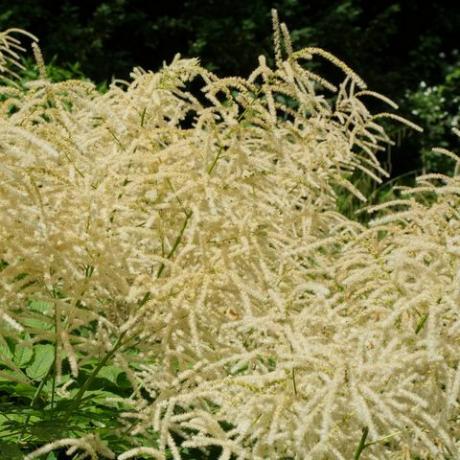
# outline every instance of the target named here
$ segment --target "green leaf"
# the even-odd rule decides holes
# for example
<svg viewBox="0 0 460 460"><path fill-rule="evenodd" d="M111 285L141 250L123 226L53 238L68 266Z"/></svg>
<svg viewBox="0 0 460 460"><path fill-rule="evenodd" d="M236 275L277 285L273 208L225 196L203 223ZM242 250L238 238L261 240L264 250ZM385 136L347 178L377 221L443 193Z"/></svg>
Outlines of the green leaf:
<svg viewBox="0 0 460 460"><path fill-rule="evenodd" d="M62 429L67 427L65 423L64 424L62 419L55 419L53 420L41 420L37 422L30 426L30 432L42 442L50 442L58 438Z"/></svg>
<svg viewBox="0 0 460 460"><path fill-rule="evenodd" d="M116 385L118 380L119 376L124 373L123 369L119 368L115 366L105 366L99 371L98 376L99 378L103 378L108 380Z"/></svg>
<svg viewBox="0 0 460 460"><path fill-rule="evenodd" d="M20 346L22 345L17 344L15 347L14 354L14 362L20 367L24 367L25 365L29 363L33 356L33 351L31 348Z"/></svg>
<svg viewBox="0 0 460 460"><path fill-rule="evenodd" d="M112 401L108 401L108 398L116 398L119 396L109 391L101 390L89 390L85 392L87 401L91 401L91 405L96 404L100 404L110 406L118 404Z"/></svg>
<svg viewBox="0 0 460 460"><path fill-rule="evenodd" d="M0 440L0 458L4 459L15 460L22 460L24 456L24 455L16 444L10 443L3 441Z"/></svg>
<svg viewBox="0 0 460 460"><path fill-rule="evenodd" d="M27 383L27 380L25 376L20 372L8 369L4 369L6 370L0 370L0 381L2 385L4 381L14 382Z"/></svg>
<svg viewBox="0 0 460 460"><path fill-rule="evenodd" d="M31 310L44 314L46 314L50 311L52 306L48 303L43 301L33 300L34 301L30 301L28 305Z"/></svg>
<svg viewBox="0 0 460 460"><path fill-rule="evenodd" d="M23 325L27 327L28 328L42 330L50 330L54 327L51 319L47 319L47 321L44 321L40 319L32 318L25 318L23 321Z"/></svg>
<svg viewBox="0 0 460 460"><path fill-rule="evenodd" d="M33 385L19 383L14 386L13 394L19 396L24 397L28 399L33 400L36 390L36 389Z"/></svg>
<svg viewBox="0 0 460 460"><path fill-rule="evenodd" d="M35 380L39 380L43 379L51 367L53 363L54 359L54 347L49 344L39 344L34 347L34 357L32 362L30 366L26 369L26 373L31 379Z"/></svg>
<svg viewBox="0 0 460 460"><path fill-rule="evenodd" d="M14 359L13 358L13 355L7 343L6 342L4 343L0 343L0 362L5 359L10 360Z"/></svg>

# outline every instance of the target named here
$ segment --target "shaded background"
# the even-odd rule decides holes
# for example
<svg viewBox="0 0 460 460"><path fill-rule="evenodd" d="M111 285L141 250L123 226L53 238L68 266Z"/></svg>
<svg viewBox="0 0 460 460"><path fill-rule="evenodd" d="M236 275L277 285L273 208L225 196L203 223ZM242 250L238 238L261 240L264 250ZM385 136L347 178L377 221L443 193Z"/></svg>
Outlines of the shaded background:
<svg viewBox="0 0 460 460"><path fill-rule="evenodd" d="M346 62L364 78L370 88L391 97L400 104L400 112L425 128L424 136L413 135L401 127L389 127L399 144L384 159L394 178L403 175L410 179L416 172L434 170L450 172L452 165L429 152L432 146L445 146L460 152L460 142L451 132L451 127L460 125L460 2L431 1L353 0L334 1L330 0L281 0L277 1L255 0L221 0L151 1L133 0L89 1L73 0L55 1L23 0L15 2L0 0L0 31L9 27L22 27L38 36L46 62L50 64L50 73L55 79L86 76L103 86L113 78L128 78L132 68L137 65L147 69L157 70L164 61L169 62L178 51L185 57L198 56L204 66L221 76L230 75L247 76L256 66L259 53L272 58L271 8L277 8L281 19L290 29L295 48L318 46L330 51ZM337 80L339 76L331 66L321 64L320 72L325 76ZM35 72L32 61L27 61L29 76Z"/></svg>

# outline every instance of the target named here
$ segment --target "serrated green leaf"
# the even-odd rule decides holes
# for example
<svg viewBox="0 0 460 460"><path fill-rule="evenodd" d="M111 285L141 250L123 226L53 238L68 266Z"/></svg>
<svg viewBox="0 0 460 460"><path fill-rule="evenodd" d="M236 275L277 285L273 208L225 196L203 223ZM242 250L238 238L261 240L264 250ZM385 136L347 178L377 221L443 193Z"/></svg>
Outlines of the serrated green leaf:
<svg viewBox="0 0 460 460"><path fill-rule="evenodd" d="M24 347L18 344L15 346L14 355L14 361L17 366L22 367L23 367L30 362L33 356L33 351L32 349L28 347Z"/></svg>
<svg viewBox="0 0 460 460"><path fill-rule="evenodd" d="M52 321L50 318L48 321L44 321L40 319L32 318L27 318L23 320L23 325L27 327L28 328L42 330L49 330L53 329L54 325L53 326Z"/></svg>
<svg viewBox="0 0 460 460"><path fill-rule="evenodd" d="M52 305L49 303L42 301L36 300L32 300L34 301L30 301L28 305L31 310L41 313L45 314L51 311Z"/></svg>
<svg viewBox="0 0 460 460"><path fill-rule="evenodd" d="M54 359L54 347L49 344L39 344L34 347L34 356L32 362L26 370L26 374L33 380L39 380L43 379L51 367L53 363Z"/></svg>
<svg viewBox="0 0 460 460"><path fill-rule="evenodd" d="M7 343L6 342L4 343L0 343L0 362L3 360L13 360L13 354L9 347Z"/></svg>

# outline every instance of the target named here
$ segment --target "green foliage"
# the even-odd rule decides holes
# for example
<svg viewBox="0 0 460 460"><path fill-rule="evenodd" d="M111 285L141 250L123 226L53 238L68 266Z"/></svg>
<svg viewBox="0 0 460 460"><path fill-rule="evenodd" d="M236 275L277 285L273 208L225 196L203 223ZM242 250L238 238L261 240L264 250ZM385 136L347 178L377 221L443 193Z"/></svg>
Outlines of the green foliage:
<svg viewBox="0 0 460 460"><path fill-rule="evenodd" d="M31 364L27 366L26 371L27 376L33 380L38 381L42 381L49 372L53 364L54 360L54 347L49 344L38 344L34 346L33 360ZM20 362L16 360L16 363L19 367Z"/></svg>
<svg viewBox="0 0 460 460"><path fill-rule="evenodd" d="M330 50L358 69L373 88L392 97L403 95L404 90L415 85L422 79L429 82L440 75L437 56L441 52L447 53L456 46L456 33L460 22L458 5L447 6L441 1L430 2L420 9L416 3L395 0L368 2L353 0L338 1L334 0L321 1L279 0L275 2L234 0L196 0L161 2L151 2L118 0L110 2L102 0L86 3L75 0L65 0L57 5L29 0L13 3L5 1L0 16L0 31L12 26L25 28L41 38L41 45L48 63L55 55L62 66L79 62L84 74L97 81L107 80L113 75L126 78L134 65L156 68L178 51L187 56L199 55L205 64L218 73L246 75L253 67L260 53L271 54L270 9L274 7L283 12L283 18L290 28L295 47L320 46Z"/></svg>
<svg viewBox="0 0 460 460"><path fill-rule="evenodd" d="M422 81L417 89L406 93L406 104L425 131L423 138L419 141L420 145L423 169L428 172L441 172L445 174L452 174L454 163L452 159L438 155L432 152L432 147L450 148L459 142L452 134L452 128L458 128L460 123L460 97L459 93L460 83L460 60L456 59L452 64L447 64L441 54L439 61L444 70L443 80L438 84L430 85Z"/></svg>
<svg viewBox="0 0 460 460"><path fill-rule="evenodd" d="M88 80L82 70L79 62L62 66L56 63L58 57L54 56L46 65L47 78L52 82L61 82L74 79L83 80ZM23 86L30 82L34 81L40 78L40 75L38 67L35 61L31 58L23 58L21 63L25 68L19 72L20 80L20 84ZM97 89L101 92L107 91L108 85L106 81L103 81L97 84Z"/></svg>
<svg viewBox="0 0 460 460"><path fill-rule="evenodd" d="M57 82L74 79L84 79L85 77L80 68L80 63L69 64L65 66L60 66L56 64L56 56L51 61L46 63L47 76L52 82ZM25 68L20 74L22 83L23 82L33 81L39 79L39 70L34 60L30 58L26 58L22 61Z"/></svg>
<svg viewBox="0 0 460 460"><path fill-rule="evenodd" d="M56 381L55 354L55 346L51 343L37 343L32 345L26 341L26 347L12 341L1 348L2 356L11 359L17 368L16 372L4 372L0 380L0 451L4 458L23 458L24 454L41 445L63 438L84 435L90 432L97 434L101 439L117 446L123 451L129 444L118 431L122 428L117 421L117 416L124 407L120 399L130 393L131 386L123 370L108 361L100 368L100 361L93 359L86 362L77 378L73 379L67 365L59 382ZM52 306L39 302L31 302L30 306L32 310L41 311ZM51 452L46 460L55 458ZM120 401L108 401L108 397ZM47 323L40 323L46 329Z"/></svg>

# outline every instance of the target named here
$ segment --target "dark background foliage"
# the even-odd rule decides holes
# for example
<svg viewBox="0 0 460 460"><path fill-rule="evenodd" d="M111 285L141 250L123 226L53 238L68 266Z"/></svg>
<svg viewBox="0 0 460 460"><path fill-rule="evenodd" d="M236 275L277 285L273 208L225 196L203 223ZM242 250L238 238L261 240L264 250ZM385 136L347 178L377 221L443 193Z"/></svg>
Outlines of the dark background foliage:
<svg viewBox="0 0 460 460"><path fill-rule="evenodd" d="M362 76L371 88L396 100L401 106L400 112L425 128L426 135L415 137L400 129L396 135L400 145L387 157L394 176L422 169L449 170L450 165L442 163L428 151L433 145L459 149L459 143L450 133L451 125L458 126L460 86L460 59L458 52L460 33L460 2L389 0L183 0L156 1L134 0L73 0L55 1L23 0L15 2L0 0L0 30L10 27L21 27L37 35L46 60L64 69L58 75L84 75L99 83L109 82L112 77L128 78L133 65L155 70L179 52L184 56L198 56L204 66L220 75L236 75L247 76L256 65L259 53L272 58L271 8L277 8L281 18L289 27L295 47L319 46L330 51L346 62ZM322 65L321 72L331 78L335 77L333 66Z"/></svg>

